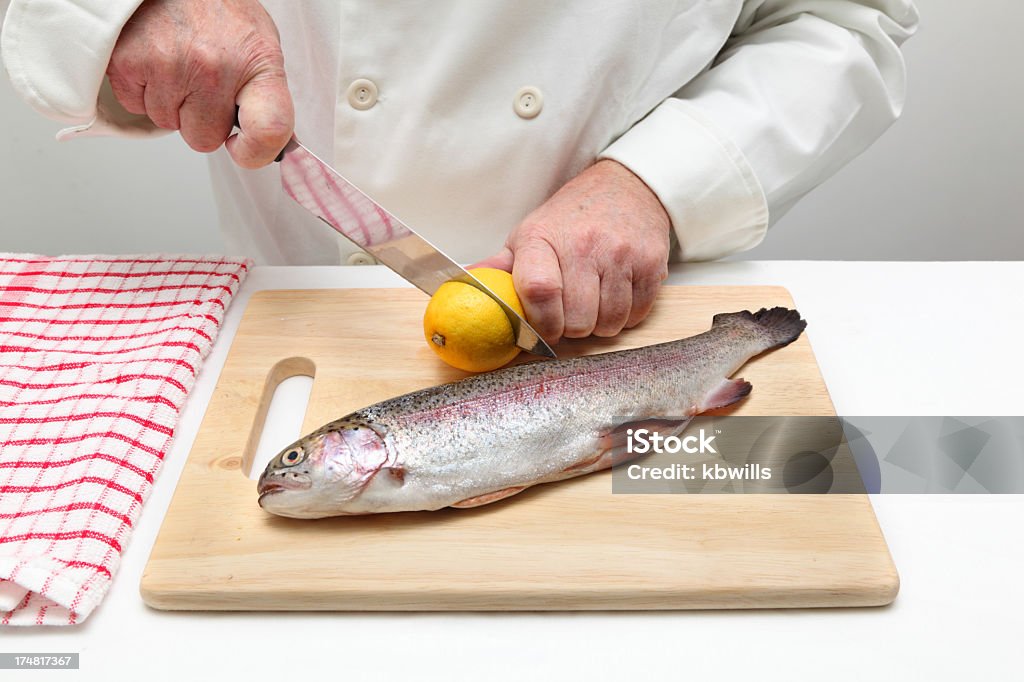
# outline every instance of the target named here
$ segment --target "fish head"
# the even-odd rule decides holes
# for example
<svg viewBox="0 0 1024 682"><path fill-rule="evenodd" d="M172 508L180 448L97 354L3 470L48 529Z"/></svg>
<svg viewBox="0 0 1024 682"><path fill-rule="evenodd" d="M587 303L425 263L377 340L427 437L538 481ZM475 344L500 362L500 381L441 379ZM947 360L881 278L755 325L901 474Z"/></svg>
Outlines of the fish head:
<svg viewBox="0 0 1024 682"><path fill-rule="evenodd" d="M333 422L287 447L270 461L258 482L259 504L264 510L278 515L299 518L313 518L354 513L349 508L350 503L359 496L377 473L389 463L388 449L382 431L363 420L348 418Z"/></svg>

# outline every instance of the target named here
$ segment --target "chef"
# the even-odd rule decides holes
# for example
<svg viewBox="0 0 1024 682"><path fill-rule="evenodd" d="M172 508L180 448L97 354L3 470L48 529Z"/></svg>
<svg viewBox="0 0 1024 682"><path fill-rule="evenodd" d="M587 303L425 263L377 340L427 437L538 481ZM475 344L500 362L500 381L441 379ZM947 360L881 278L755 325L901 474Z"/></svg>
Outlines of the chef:
<svg viewBox="0 0 1024 682"><path fill-rule="evenodd" d="M273 159L293 133L363 190L460 262L476 262L511 270L529 319L546 339L615 334L647 316L670 260L710 260L752 248L797 200L872 143L900 114L906 87L900 45L915 29L918 15L911 0L517 0L411 0L387 3L355 0L12 0L3 24L2 58L16 91L41 113L68 124L60 139L94 135L144 136L177 130L187 145L209 156L223 235L230 250L271 264L360 264L374 259L305 213L281 191ZM237 104L242 132L231 127Z"/></svg>

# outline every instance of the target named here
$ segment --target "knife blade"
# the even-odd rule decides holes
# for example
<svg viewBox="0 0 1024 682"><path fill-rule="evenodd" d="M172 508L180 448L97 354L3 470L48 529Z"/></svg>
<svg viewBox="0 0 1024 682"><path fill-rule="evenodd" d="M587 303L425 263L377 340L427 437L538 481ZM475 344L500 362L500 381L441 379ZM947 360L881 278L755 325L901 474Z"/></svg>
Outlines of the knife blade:
<svg viewBox="0 0 1024 682"><path fill-rule="evenodd" d="M517 346L533 354L556 358L555 353L528 322L478 279L395 216L374 201L293 137L278 158L283 189L297 203L421 290L431 296L445 282L456 281L473 286L493 299L503 310L511 323Z"/></svg>

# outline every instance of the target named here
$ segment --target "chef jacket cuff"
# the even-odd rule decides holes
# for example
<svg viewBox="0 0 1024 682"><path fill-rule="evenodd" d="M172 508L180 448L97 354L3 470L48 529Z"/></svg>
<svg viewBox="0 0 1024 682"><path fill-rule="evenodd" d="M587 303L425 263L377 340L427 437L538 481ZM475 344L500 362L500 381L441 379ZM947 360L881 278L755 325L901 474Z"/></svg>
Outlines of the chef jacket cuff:
<svg viewBox="0 0 1024 682"><path fill-rule="evenodd" d="M761 242L767 230L769 215L766 197L749 163L738 146L698 108L677 98L665 101L602 152L598 157L616 160L641 178L658 197L670 217L680 250L672 258L689 261L711 260L752 248Z"/></svg>
<svg viewBox="0 0 1024 682"><path fill-rule="evenodd" d="M42 115L74 126L58 133L59 139L80 135L116 134L121 135L148 134L156 128L148 118L126 112L116 100L104 76L119 33L143 0L13 0L7 12L0 38L3 61L15 91Z"/></svg>

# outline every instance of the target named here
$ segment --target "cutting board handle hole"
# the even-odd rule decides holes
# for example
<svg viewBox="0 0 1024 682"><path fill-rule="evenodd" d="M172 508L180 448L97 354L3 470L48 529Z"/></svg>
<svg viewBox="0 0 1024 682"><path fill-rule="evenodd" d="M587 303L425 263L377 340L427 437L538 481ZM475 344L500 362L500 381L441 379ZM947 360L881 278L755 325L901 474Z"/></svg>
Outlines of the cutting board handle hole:
<svg viewBox="0 0 1024 682"><path fill-rule="evenodd" d="M275 455L302 435L301 431L309 400L315 375L315 365L310 359L301 357L290 357L277 362L268 373L250 432L241 469L245 476L254 480L262 473L268 463Z"/></svg>

